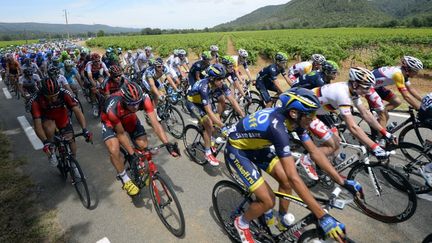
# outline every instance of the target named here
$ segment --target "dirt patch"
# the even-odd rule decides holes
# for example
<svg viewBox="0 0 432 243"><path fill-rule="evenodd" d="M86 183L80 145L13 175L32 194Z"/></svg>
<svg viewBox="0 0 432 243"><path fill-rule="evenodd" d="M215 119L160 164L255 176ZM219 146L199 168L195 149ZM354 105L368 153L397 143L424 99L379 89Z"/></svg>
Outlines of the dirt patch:
<svg viewBox="0 0 432 243"><path fill-rule="evenodd" d="M227 39L227 50L226 48L227 55L237 55L237 51L233 43L231 36L228 36Z"/></svg>

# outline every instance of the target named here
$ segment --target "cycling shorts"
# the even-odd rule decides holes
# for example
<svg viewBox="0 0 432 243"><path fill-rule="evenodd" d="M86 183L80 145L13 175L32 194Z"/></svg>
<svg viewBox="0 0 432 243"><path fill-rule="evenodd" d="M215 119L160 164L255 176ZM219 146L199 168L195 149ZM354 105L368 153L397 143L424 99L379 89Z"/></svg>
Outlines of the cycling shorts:
<svg viewBox="0 0 432 243"><path fill-rule="evenodd" d="M202 104L198 104L188 101L186 101L186 107L190 113L192 117L197 119L200 121L207 115L206 110L205 112L204 107Z"/></svg>
<svg viewBox="0 0 432 243"><path fill-rule="evenodd" d="M317 138L318 138L320 142L324 142L329 140L333 135L333 134L332 130L319 119L317 118L315 118L310 124L308 130Z"/></svg>
<svg viewBox="0 0 432 243"><path fill-rule="evenodd" d="M371 108L380 111L384 111L385 107L383 100L390 102L389 101L394 98L395 94L390 90L383 86L381 87L375 88L371 88L369 93L365 97L367 100L370 107Z"/></svg>
<svg viewBox="0 0 432 243"><path fill-rule="evenodd" d="M271 97L268 91L269 90L276 92L277 92L277 89L274 83L272 82L269 84L264 83L264 81L258 79L257 81L256 79L256 87L257 89L260 93L265 103L267 103L271 101Z"/></svg>
<svg viewBox="0 0 432 243"><path fill-rule="evenodd" d="M103 141L106 141L112 138L116 137L116 133L114 129L114 128L108 126L103 123L102 124L102 135ZM135 140L140 137L146 135L146 132L139 120L137 120L135 128L133 132L129 134L131 138L131 139Z"/></svg>

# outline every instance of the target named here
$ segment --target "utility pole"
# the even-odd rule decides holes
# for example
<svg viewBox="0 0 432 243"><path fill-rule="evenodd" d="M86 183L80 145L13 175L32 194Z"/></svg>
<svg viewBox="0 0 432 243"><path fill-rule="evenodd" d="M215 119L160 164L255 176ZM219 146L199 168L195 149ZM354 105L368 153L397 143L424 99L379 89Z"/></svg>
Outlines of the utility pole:
<svg viewBox="0 0 432 243"><path fill-rule="evenodd" d="M67 26L66 25L67 31L67 38L69 41L70 35L69 34L68 23L67 10L65 9L63 10L64 12L66 24Z"/></svg>

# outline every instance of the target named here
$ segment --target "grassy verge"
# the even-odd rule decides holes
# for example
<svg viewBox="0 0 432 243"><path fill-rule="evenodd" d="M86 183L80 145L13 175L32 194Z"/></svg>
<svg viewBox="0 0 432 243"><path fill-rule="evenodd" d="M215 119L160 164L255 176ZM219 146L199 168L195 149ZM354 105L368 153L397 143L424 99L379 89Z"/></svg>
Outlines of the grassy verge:
<svg viewBox="0 0 432 243"><path fill-rule="evenodd" d="M64 237L61 233L61 229L56 221L56 212L44 210L35 202L36 195L33 184L31 183L30 178L17 170L18 167L24 163L24 161L10 158L10 146L7 136L0 132L0 242L60 242L65 241Z"/></svg>

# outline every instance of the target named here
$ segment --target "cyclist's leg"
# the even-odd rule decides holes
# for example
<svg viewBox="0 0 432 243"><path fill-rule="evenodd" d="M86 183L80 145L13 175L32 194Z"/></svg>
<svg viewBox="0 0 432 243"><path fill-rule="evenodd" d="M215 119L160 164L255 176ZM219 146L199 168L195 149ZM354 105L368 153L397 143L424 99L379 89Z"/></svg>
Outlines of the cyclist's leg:
<svg viewBox="0 0 432 243"><path fill-rule="evenodd" d="M387 106L385 106L381 97L375 89L376 88L371 88L369 94L368 93L365 97L368 103L370 108L373 109L378 112L379 120L382 126L385 126L385 122L383 125L382 123L386 121L386 114L387 112L385 108Z"/></svg>
<svg viewBox="0 0 432 243"><path fill-rule="evenodd" d="M46 136L48 140L48 141L53 142L53 140L56 128L56 124L54 120L46 119L42 119L42 125Z"/></svg>
<svg viewBox="0 0 432 243"><path fill-rule="evenodd" d="M269 103L271 107L271 97L266 87L263 82L264 81L258 80L256 82L256 87L259 93L260 93L263 100L266 105L266 107Z"/></svg>
<svg viewBox="0 0 432 243"><path fill-rule="evenodd" d="M389 117L389 116L388 112L400 106L402 102L401 101L392 91L384 87L379 87L381 88L377 88L376 90L379 96L384 100L388 102L385 107L385 115L381 116L383 117L380 116L380 124L382 124L385 128Z"/></svg>
<svg viewBox="0 0 432 243"><path fill-rule="evenodd" d="M131 139L133 139L136 145L138 150L142 151L146 149L148 145L148 140L146 134L146 132L144 128L139 120L137 120L137 123L135 129L131 134L130 132Z"/></svg>
<svg viewBox="0 0 432 243"><path fill-rule="evenodd" d="M217 104L217 113L218 113L221 118L223 114L223 112L226 108L226 104L225 97L224 95L220 95L217 99L218 103Z"/></svg>
<svg viewBox="0 0 432 243"><path fill-rule="evenodd" d="M57 125L58 128L60 133L65 139L65 140L69 142L72 154L75 158L77 149L74 137L74 131L71 123L69 121L64 127L60 127Z"/></svg>
<svg viewBox="0 0 432 243"><path fill-rule="evenodd" d="M122 161L120 153L120 143L113 128L106 125L106 124L102 123L102 137L106 147L110 155L110 160L112 164L116 170L118 174L122 173L125 170L123 161Z"/></svg>
<svg viewBox="0 0 432 243"><path fill-rule="evenodd" d="M203 125L204 130L203 133L204 145L207 153L208 152L209 152L211 144L211 136L213 127L213 123L207 115L202 106L188 101L186 103L186 107L190 113L192 117L198 119L198 122Z"/></svg>
<svg viewBox="0 0 432 243"><path fill-rule="evenodd" d="M337 130L334 129L333 131L326 126L320 119L316 118L311 122L309 127L308 129L322 143L319 147L320 150L327 156L329 156L335 154L335 152L339 150L340 144L340 139L338 135L337 134Z"/></svg>

